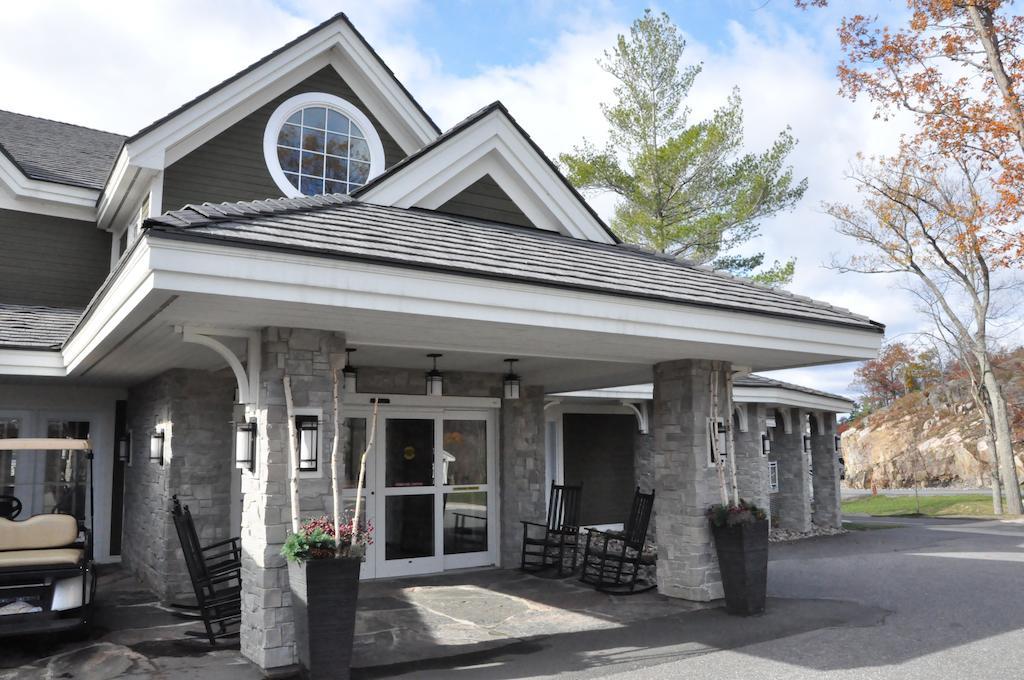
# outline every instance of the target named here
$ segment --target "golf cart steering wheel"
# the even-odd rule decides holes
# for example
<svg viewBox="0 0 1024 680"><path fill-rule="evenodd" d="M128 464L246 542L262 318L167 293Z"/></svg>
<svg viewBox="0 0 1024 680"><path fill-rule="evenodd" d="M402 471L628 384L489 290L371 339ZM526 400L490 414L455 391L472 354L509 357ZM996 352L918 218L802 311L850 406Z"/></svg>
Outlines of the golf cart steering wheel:
<svg viewBox="0 0 1024 680"><path fill-rule="evenodd" d="M0 495L0 517L14 520L20 513L22 509L22 503L20 499L12 495Z"/></svg>

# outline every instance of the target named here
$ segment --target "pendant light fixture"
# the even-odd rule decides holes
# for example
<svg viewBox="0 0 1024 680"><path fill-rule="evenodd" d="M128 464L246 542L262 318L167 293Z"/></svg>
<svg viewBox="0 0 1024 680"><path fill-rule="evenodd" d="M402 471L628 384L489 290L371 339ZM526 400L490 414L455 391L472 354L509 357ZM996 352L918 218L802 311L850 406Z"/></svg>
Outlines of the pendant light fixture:
<svg viewBox="0 0 1024 680"><path fill-rule="evenodd" d="M514 364L519 360L515 358L508 358L504 360L509 365L507 374L505 375L503 383L503 395L505 400L516 400L520 398L521 381L519 376L515 373Z"/></svg>
<svg viewBox="0 0 1024 680"><path fill-rule="evenodd" d="M429 396L443 396L443 374L437 369L437 359L444 356L438 352L426 355L433 360L433 368L426 373L426 394Z"/></svg>

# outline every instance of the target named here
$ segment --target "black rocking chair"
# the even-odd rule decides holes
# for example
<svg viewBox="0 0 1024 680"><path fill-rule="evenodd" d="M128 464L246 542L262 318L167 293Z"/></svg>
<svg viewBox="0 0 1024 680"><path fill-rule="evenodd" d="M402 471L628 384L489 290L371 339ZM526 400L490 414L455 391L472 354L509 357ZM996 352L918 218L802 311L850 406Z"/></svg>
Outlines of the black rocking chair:
<svg viewBox="0 0 1024 680"><path fill-rule="evenodd" d="M205 635L195 634L207 638L212 646L216 646L218 639L237 637L239 633L241 602L241 551L239 538L232 538L205 546L200 544L189 508L180 504L178 498L174 495L172 514L196 599L196 605L173 605L187 612L179 615L185 618L202 619L206 631Z"/></svg>
<svg viewBox="0 0 1024 680"><path fill-rule="evenodd" d="M598 591L616 594L635 594L655 588L656 583L645 582L640 579L642 567L654 565L654 555L645 552L646 537L654 502L654 491L644 495L637 486L631 510L623 531L602 531L588 528L580 581L594 586Z"/></svg>
<svg viewBox="0 0 1024 680"><path fill-rule="evenodd" d="M546 524L523 521L523 538L521 570L535 574L555 567L557 577L567 576L575 572L578 558L579 534L579 518L582 486L557 485L552 482ZM543 531L543 537L539 537L540 531L535 531L536 536L529 535L531 526ZM565 562L567 555L571 560L571 568L566 571Z"/></svg>

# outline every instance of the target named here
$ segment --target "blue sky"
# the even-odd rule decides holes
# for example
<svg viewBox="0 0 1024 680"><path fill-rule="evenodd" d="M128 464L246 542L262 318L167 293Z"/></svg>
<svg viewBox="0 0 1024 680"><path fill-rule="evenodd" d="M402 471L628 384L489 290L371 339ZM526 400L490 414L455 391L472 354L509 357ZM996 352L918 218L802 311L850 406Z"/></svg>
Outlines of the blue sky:
<svg viewBox="0 0 1024 680"><path fill-rule="evenodd" d="M6 5L0 35L1 108L131 134L342 9L443 129L499 98L548 155L555 157L586 138L602 144L607 131L598 106L610 100L612 83L594 62L646 7L641 2L491 1L364 0L354 4L329 0L154 0L144 3L121 0L88 3L37 0ZM838 96L834 70L839 56L835 27L849 0L831 3L840 9L798 11L789 0L695 0L660 3L653 8L666 10L688 38L687 62L701 61L705 67L688 100L693 120L707 116L738 85L744 99L746 147L762 151L788 125L800 142L791 159L797 176L811 180L807 194L795 211L764 221L761 236L747 249L764 251L770 259L798 258L792 291L859 312L888 325L890 337L911 334L921 326L910 296L896 287L896 279L838 274L827 267L833 253L849 253L856 245L838 238L822 208L822 202L857 202L858 196L844 175L857 152L884 153L893 149L901 128L900 122L880 125L868 103L852 103ZM853 365L791 370L783 378L831 391L849 393ZM858 0L858 11L903 12L902 3L885 0ZM601 215L609 219L615 202L610 196L588 196Z"/></svg>

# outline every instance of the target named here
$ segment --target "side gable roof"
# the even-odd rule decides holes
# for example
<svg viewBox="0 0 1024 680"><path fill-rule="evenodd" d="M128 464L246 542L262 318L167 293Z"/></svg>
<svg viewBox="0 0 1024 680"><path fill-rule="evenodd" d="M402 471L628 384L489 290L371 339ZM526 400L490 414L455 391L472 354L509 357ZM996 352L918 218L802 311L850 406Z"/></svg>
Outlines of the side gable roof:
<svg viewBox="0 0 1024 680"><path fill-rule="evenodd" d="M406 177L412 174L413 169L434 157L438 157L490 117L496 115L509 124L519 138L524 141L536 159L540 161L549 176L565 194L566 199L581 208L590 227L603 233L602 241L616 243L620 241L585 199L560 171L556 165L514 118L501 101L495 101L455 125L432 142L393 166L353 193L354 197L373 203L391 204L388 195L396 193L392 189L403 182ZM466 185L479 178L474 176ZM395 203L403 207L412 206Z"/></svg>
<svg viewBox="0 0 1024 680"><path fill-rule="evenodd" d="M752 373L736 376L733 383L736 387L769 389L773 388L794 391L814 396L843 401L853 404L852 400L842 395L830 393L756 374Z"/></svg>
<svg viewBox="0 0 1024 680"><path fill-rule="evenodd" d="M101 189L125 140L123 135L37 117L0 110L0 152L18 168L27 178L89 189Z"/></svg>
<svg viewBox="0 0 1024 680"><path fill-rule="evenodd" d="M599 243L532 228L519 227L425 210L373 205L339 194L312 197L192 206L145 221L152 236L196 240L421 269L546 286L790 319L809 323L848 327L855 330L882 333L885 326L844 309L623 245Z"/></svg>

